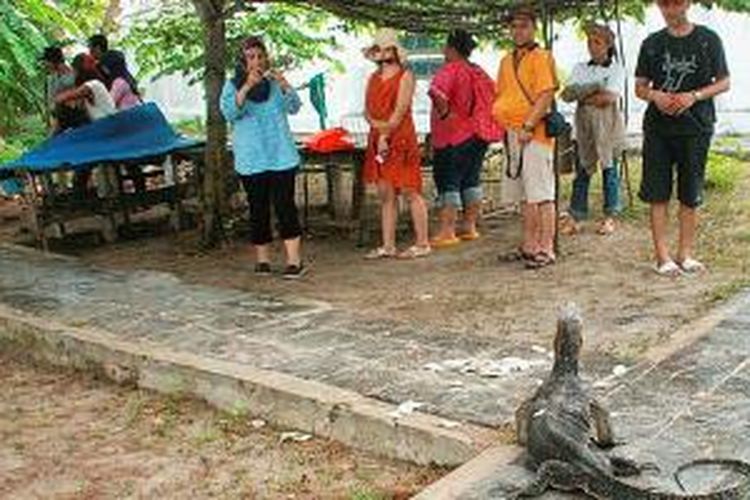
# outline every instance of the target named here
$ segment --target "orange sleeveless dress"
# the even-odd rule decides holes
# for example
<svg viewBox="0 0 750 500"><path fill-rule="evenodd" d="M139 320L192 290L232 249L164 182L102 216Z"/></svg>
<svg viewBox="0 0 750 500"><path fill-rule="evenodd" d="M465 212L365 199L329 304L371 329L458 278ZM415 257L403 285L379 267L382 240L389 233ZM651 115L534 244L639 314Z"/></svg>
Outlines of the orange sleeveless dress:
<svg viewBox="0 0 750 500"><path fill-rule="evenodd" d="M398 190L412 190L420 193L422 188L421 161L419 147L413 119L410 105L401 123L389 136L389 149L382 164L376 161L379 132L374 129L370 130L363 172L364 182L371 183L386 182ZM365 103L367 112L372 119L385 121L389 119L395 110L400 83L406 71L402 69L392 77L383 79L379 70L372 74L368 83Z"/></svg>

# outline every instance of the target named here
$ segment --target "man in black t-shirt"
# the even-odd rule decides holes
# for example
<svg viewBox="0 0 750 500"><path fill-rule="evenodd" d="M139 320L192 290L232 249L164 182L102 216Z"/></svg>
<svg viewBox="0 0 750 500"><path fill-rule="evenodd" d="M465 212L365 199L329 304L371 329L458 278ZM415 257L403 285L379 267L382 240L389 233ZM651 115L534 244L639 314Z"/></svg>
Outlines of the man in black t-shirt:
<svg viewBox="0 0 750 500"><path fill-rule="evenodd" d="M729 74L721 41L717 34L706 27L693 24L686 18L691 0L658 0L657 4L667 24L666 28L650 35L641 45L636 72L636 93L639 98L649 103L643 122L643 174L639 197L651 205L651 227L657 262L655 269L658 274L668 276L703 271L705 267L692 256L697 224L697 207L702 203L706 161L715 122L715 110L713 97L728 90L730 85ZM679 217L680 232L678 249L674 261L670 255L666 239L668 219L668 205L671 195L675 165L677 173L677 194L680 202Z"/></svg>

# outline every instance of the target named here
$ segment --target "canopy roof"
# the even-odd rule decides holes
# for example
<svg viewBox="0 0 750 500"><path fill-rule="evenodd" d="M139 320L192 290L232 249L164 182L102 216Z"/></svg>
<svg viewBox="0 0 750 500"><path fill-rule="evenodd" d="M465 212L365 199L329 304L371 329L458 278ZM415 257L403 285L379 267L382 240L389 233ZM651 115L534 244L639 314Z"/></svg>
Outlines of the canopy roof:
<svg viewBox="0 0 750 500"><path fill-rule="evenodd" d="M519 4L533 6L541 18L544 13L564 14L569 18L593 9L597 14L603 6L613 7L615 0L541 0L522 2L515 0L308 0L308 3L325 9L343 18L369 22L382 26L387 26L413 32L447 32L456 28L462 28L479 33L502 33L505 29L505 20L513 8Z"/></svg>

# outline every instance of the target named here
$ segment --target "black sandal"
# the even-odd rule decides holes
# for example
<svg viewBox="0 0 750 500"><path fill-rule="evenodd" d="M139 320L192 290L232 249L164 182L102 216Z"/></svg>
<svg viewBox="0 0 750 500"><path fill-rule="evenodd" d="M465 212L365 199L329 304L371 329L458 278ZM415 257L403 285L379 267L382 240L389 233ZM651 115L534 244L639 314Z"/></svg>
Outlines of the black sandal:
<svg viewBox="0 0 750 500"><path fill-rule="evenodd" d="M526 261L525 264L526 269L540 269L552 265L556 263L556 258L552 255L545 252L540 252L531 259Z"/></svg>
<svg viewBox="0 0 750 500"><path fill-rule="evenodd" d="M530 261L536 258L535 254L524 251L521 247L517 247L512 251L498 256L498 260L501 262L507 262Z"/></svg>

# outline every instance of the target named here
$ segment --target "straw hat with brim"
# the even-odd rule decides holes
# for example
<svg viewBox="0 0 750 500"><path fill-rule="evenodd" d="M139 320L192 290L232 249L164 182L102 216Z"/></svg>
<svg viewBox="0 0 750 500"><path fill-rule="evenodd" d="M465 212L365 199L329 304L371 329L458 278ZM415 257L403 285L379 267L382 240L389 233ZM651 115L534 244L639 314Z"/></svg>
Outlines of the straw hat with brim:
<svg viewBox="0 0 750 500"><path fill-rule="evenodd" d="M610 46L614 46L615 36L612 30L607 26L603 24L591 23L586 26L585 30L587 37L596 36L602 37L608 44Z"/></svg>
<svg viewBox="0 0 750 500"><path fill-rule="evenodd" d="M397 33L395 30L388 28L384 28L377 31L371 44L363 49L364 56L368 59L376 62L382 59L378 57L375 57L375 50L373 49L379 48L381 52L385 49L392 48L396 49L397 56L400 63L405 63L408 57L408 52L399 42Z"/></svg>

